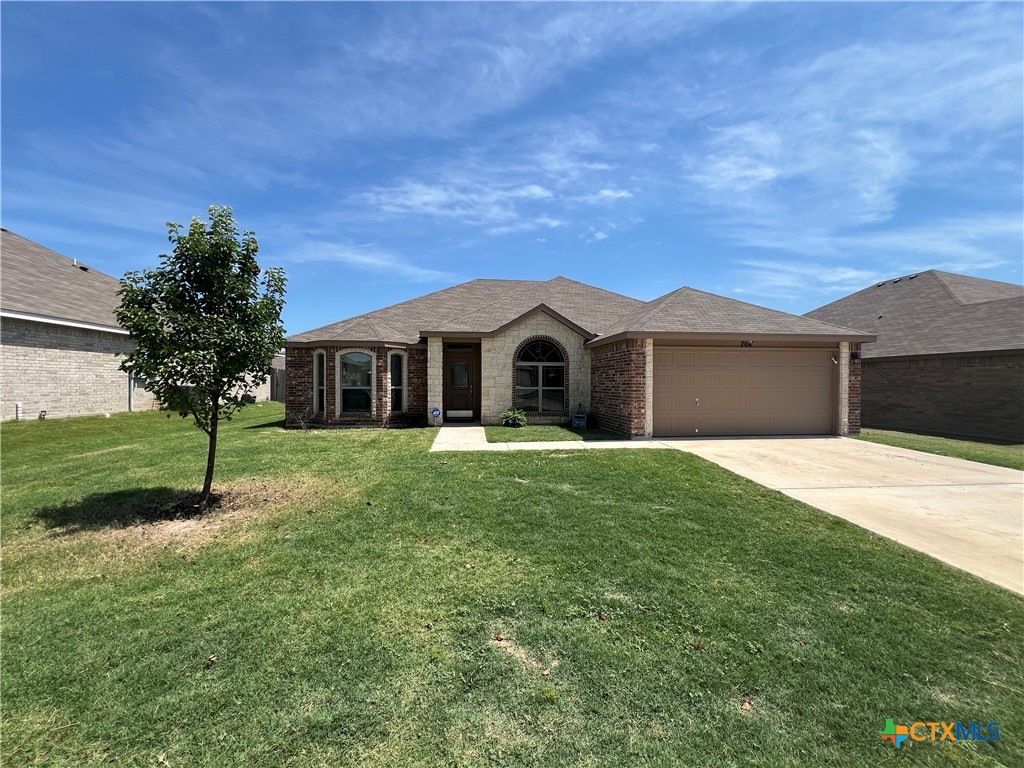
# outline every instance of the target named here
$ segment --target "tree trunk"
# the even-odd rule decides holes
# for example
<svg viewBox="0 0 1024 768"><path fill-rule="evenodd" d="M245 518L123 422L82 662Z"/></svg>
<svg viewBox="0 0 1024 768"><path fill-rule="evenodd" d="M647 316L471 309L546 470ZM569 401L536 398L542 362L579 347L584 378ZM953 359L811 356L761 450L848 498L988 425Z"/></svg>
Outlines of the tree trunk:
<svg viewBox="0 0 1024 768"><path fill-rule="evenodd" d="M211 493L214 474L216 455L218 426L219 422L218 411L219 405L215 400L209 435L209 446L206 472L204 484L199 502L200 507L200 511L205 511L209 504L209 500Z"/></svg>

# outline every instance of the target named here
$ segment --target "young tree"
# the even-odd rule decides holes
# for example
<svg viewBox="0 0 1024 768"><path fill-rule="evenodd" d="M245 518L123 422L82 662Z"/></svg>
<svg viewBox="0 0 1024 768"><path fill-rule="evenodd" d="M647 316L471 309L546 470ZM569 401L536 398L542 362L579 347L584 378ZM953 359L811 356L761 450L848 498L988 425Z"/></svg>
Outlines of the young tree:
<svg viewBox="0 0 1024 768"><path fill-rule="evenodd" d="M147 390L152 391L164 406L186 418L191 415L197 427L210 437L205 480L199 503L201 511L208 507L213 482L219 420L228 419L244 405L254 388L264 383L271 372L270 361L284 344L284 331L280 317L284 302L285 274L278 267L261 272L256 259L258 245L253 232L240 233L230 207L210 206L208 224L195 216L186 233L181 225L168 222L169 241L174 244L172 255L162 255L159 268L128 273L121 279L121 305L114 311L118 321L130 334L136 349L124 359L121 369L145 378Z"/></svg>

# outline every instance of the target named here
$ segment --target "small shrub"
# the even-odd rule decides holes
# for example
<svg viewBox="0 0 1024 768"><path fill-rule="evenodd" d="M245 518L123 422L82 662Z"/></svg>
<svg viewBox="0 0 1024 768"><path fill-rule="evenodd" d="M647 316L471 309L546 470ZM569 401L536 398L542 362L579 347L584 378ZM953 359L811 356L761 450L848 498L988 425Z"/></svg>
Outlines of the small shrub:
<svg viewBox="0 0 1024 768"><path fill-rule="evenodd" d="M527 417L525 412L516 408L508 408L501 416L501 423L503 426L517 428L525 427L527 424Z"/></svg>

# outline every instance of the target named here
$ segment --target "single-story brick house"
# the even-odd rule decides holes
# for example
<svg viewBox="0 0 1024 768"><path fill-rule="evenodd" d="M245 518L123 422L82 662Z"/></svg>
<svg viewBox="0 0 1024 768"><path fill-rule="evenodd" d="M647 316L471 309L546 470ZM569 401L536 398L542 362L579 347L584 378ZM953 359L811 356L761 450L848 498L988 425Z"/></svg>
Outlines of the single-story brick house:
<svg viewBox="0 0 1024 768"><path fill-rule="evenodd" d="M497 424L503 411L514 405L527 411L531 423L565 423L580 409L596 424L632 437L681 435L840 434L859 431L859 365L850 355L873 335L683 287L648 303L562 277L545 281L479 279L290 337L286 349L286 420L289 425L367 426L430 425L459 420Z"/></svg>
<svg viewBox="0 0 1024 768"><path fill-rule="evenodd" d="M877 335L877 340L862 347L862 405L864 426L939 435L1024 442L1024 286L934 270L879 282L879 283L806 314L820 321L855 327Z"/></svg>
<svg viewBox="0 0 1024 768"><path fill-rule="evenodd" d="M133 348L127 331L119 326L113 313L119 302L119 280L5 229L0 229L0 420L50 418L151 409L157 406L154 396L145 390L143 382L118 369L123 358ZM255 393L256 399L267 400L270 390L269 382Z"/></svg>

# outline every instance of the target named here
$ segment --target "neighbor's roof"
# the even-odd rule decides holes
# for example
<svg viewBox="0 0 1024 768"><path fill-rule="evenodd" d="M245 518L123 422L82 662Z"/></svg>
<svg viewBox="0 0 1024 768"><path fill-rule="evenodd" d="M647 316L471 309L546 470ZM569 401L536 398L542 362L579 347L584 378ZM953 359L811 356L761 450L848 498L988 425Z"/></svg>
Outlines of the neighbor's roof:
<svg viewBox="0 0 1024 768"><path fill-rule="evenodd" d="M608 328L604 335L590 343L597 344L617 338L628 337L637 338L667 336L687 337L716 336L736 337L741 336L757 337L796 336L812 339L861 341L872 338L868 334L842 327L686 287L684 287L644 304Z"/></svg>
<svg viewBox="0 0 1024 768"><path fill-rule="evenodd" d="M882 282L808 313L808 317L858 328L878 335L878 340L863 347L864 358L890 357L1024 349L1024 286L934 270Z"/></svg>
<svg viewBox="0 0 1024 768"><path fill-rule="evenodd" d="M326 342L367 343L416 343L424 333L440 335L466 333L481 334L492 333L537 308L546 309L584 331L584 335L593 336L642 303L638 300L561 277L545 281L478 279L346 320L291 336L289 342L310 343Z"/></svg>
<svg viewBox="0 0 1024 768"><path fill-rule="evenodd" d="M117 279L94 269L5 229L0 229L0 309L6 313L16 313L54 321L62 321L106 327L121 332L113 313L120 300L117 294L120 286Z"/></svg>

